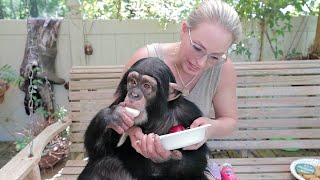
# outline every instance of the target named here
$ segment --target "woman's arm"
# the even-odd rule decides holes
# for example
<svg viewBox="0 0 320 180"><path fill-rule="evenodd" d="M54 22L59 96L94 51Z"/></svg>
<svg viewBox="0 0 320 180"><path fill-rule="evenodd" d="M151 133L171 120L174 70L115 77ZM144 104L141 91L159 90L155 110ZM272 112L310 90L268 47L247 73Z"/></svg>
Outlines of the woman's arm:
<svg viewBox="0 0 320 180"><path fill-rule="evenodd" d="M236 85L237 87L236 79L236 75L234 67L231 61L229 59L223 66L220 77L220 80L215 94L213 98L213 104L215 112L215 121L207 117L201 117L195 120L190 127L191 128L201 126L207 124L213 125L209 127L206 132L206 138L201 142L197 144L189 146L184 148L184 150L192 150L197 149L205 143L209 138L213 137L217 137L227 135L234 131L237 121L237 106Z"/></svg>
<svg viewBox="0 0 320 180"><path fill-rule="evenodd" d="M227 135L234 131L236 127L237 119L238 119L237 114L237 105L236 86L237 88L236 74L233 63L229 59L223 66L220 77L220 81L216 90L216 93L213 98L213 104L215 112L215 120L211 122L212 126L209 129L209 137L214 137Z"/></svg>

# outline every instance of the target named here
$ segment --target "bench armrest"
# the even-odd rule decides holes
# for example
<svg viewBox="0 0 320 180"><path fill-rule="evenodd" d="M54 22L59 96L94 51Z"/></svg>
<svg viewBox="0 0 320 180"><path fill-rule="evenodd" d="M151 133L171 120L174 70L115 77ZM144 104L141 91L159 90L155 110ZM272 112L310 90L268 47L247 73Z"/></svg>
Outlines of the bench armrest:
<svg viewBox="0 0 320 180"><path fill-rule="evenodd" d="M30 151L30 146L28 145L22 150L14 157L2 168L0 170L0 179L24 179L29 173L35 169L39 169L38 164L41 158L42 153L45 147L49 142L51 140L58 134L64 130L69 126L71 125L71 119L67 117L65 117L64 122L58 121L44 129L33 141L33 150L34 156L29 158L28 156Z"/></svg>

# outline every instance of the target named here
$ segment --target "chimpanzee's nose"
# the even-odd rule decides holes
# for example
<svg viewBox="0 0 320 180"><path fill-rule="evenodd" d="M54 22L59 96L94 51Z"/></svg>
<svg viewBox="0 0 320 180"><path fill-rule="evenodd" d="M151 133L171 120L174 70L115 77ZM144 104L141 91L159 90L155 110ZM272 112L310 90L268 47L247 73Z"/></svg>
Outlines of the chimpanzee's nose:
<svg viewBox="0 0 320 180"><path fill-rule="evenodd" d="M130 99L135 100L135 101L140 100L143 96L143 92L142 94L141 90L137 89L131 89L133 90L129 91L128 95Z"/></svg>
<svg viewBox="0 0 320 180"><path fill-rule="evenodd" d="M135 97L139 96L138 95L137 93L133 92L132 91L132 96Z"/></svg>

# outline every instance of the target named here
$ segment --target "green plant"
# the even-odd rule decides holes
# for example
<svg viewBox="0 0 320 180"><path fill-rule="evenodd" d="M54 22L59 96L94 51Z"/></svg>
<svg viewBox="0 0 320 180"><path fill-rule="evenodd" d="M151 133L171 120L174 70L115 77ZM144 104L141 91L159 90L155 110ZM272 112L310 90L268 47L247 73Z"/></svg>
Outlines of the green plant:
<svg viewBox="0 0 320 180"><path fill-rule="evenodd" d="M289 59L302 58L303 54L300 52L296 51L296 49L295 49L291 50L291 51L287 53L286 58L287 59Z"/></svg>
<svg viewBox="0 0 320 180"><path fill-rule="evenodd" d="M43 106L41 106L35 110L37 111L35 112L39 112L39 113L44 115L45 118L55 119L59 121L62 121L66 114L67 110L63 107L59 107L53 112L49 112L45 110Z"/></svg>
<svg viewBox="0 0 320 180"><path fill-rule="evenodd" d="M260 54L262 51L264 46L266 46L264 43L264 38L266 38L266 42L270 45L274 57L278 59L282 58L286 58L288 56L285 52L290 50L285 50L280 48L281 41L285 36L285 32L291 32L293 27L291 21L292 17L296 16L300 16L313 15L319 11L319 1L313 0L306 0L302 1L298 0L291 1L281 0L276 1L264 0L239 0L235 1L231 0L225 0L235 8L243 22L246 21L251 23L253 19L259 23L257 25L260 30L260 35L255 36L260 42ZM249 37L252 32L245 32L244 37ZM241 52L246 52L246 49L241 49L242 45L238 50ZM261 53L259 59L261 61Z"/></svg>
<svg viewBox="0 0 320 180"><path fill-rule="evenodd" d="M22 135L22 138L20 139L16 139L15 143L16 147L15 147L17 151L20 151L28 145L32 140L32 136L24 134L25 133L19 133L17 134Z"/></svg>
<svg viewBox="0 0 320 180"><path fill-rule="evenodd" d="M52 113L47 111L42 106L38 107L35 111L41 114L47 119L49 119L48 118L53 120L63 121L64 116L65 117L67 110L63 107L59 107L53 112ZM32 142L33 137L37 136L38 135L34 133L36 132L31 132L30 129L28 129L26 129L22 132L17 133L17 134L22 136L22 138L15 139L17 140L15 142L16 146L16 150L19 151L26 147L30 142ZM32 124L33 126L31 129L35 129L35 128L39 129L40 128L41 129L45 127L43 124L37 122ZM67 130L60 135L67 138L68 138L70 134L70 131L68 127ZM40 130L39 134L41 132Z"/></svg>
<svg viewBox="0 0 320 180"><path fill-rule="evenodd" d="M58 119L56 120L63 121L64 118L67 112L67 110L62 106L63 107L60 107L52 114L53 116L54 117Z"/></svg>
<svg viewBox="0 0 320 180"><path fill-rule="evenodd" d="M22 85L24 80L19 74L19 73L14 70L10 65L7 64L1 67L0 68L0 79L1 79L7 83L11 85L18 86Z"/></svg>
<svg viewBox="0 0 320 180"><path fill-rule="evenodd" d="M34 106L33 108L38 115L43 115L44 119L39 116L36 116L30 126L32 126L31 127L18 134L24 136L21 138L17 139L15 143L16 145L16 150L20 151L22 149L27 146L30 142L32 142L33 137L37 136L44 128L53 123L57 121L63 121L63 119L67 111L64 107L56 107L56 108L53 112L49 112L44 106L44 102L43 99L42 99L37 96L39 92L40 87L44 85L45 84L44 79L40 78L41 73L41 69L38 67L34 67L32 70L34 76L32 80L29 88L31 92L32 96L32 101ZM68 133L64 133L63 136L68 136ZM50 82L45 82L48 83ZM48 92L51 93L53 92ZM42 121L45 120L44 122Z"/></svg>

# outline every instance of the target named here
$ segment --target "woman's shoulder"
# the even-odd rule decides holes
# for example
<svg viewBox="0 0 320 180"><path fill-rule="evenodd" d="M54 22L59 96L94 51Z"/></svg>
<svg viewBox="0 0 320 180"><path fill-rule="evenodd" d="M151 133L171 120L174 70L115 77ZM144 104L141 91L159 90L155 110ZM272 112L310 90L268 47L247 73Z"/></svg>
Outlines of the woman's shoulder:
<svg viewBox="0 0 320 180"><path fill-rule="evenodd" d="M164 58L165 55L167 51L172 48L172 44L175 44L173 43L151 43L153 44L148 44L136 50L133 54L129 59L125 66L126 70L127 69L133 65L133 64L141 59L149 57L155 57Z"/></svg>
<svg viewBox="0 0 320 180"><path fill-rule="evenodd" d="M222 87L229 87L233 85L236 86L236 77L237 79L235 68L233 63L229 58L228 60L222 67L220 75L220 82L219 84L220 88L218 87L220 89Z"/></svg>
<svg viewBox="0 0 320 180"><path fill-rule="evenodd" d="M226 75L234 75L235 73L235 68L233 63L231 59L228 59L222 67L222 73Z"/></svg>
<svg viewBox="0 0 320 180"><path fill-rule="evenodd" d="M148 50L146 46L144 46L136 50L133 54L129 59L125 66L126 70L127 69L133 65L133 64L141 59L149 57L149 55Z"/></svg>

